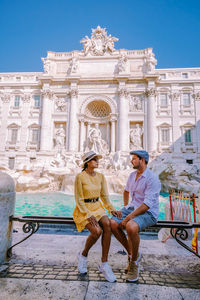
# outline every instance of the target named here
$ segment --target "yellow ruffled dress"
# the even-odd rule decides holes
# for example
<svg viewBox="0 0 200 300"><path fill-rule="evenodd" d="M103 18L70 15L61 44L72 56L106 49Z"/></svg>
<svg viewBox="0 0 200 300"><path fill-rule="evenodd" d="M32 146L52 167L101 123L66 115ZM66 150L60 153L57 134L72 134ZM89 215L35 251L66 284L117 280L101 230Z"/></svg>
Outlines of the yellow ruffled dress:
<svg viewBox="0 0 200 300"><path fill-rule="evenodd" d="M76 224L78 232L81 232L89 222L88 218L92 216L93 214L96 218L98 222L102 216L106 215L106 208L110 214L114 209L113 205L110 203L109 198L106 180L103 174L96 172L95 176L88 175L86 171L83 171L76 176L75 183L75 197L76 205L73 214L73 218ZM99 196L100 200L94 203L90 202L85 204L84 199L98 198Z"/></svg>

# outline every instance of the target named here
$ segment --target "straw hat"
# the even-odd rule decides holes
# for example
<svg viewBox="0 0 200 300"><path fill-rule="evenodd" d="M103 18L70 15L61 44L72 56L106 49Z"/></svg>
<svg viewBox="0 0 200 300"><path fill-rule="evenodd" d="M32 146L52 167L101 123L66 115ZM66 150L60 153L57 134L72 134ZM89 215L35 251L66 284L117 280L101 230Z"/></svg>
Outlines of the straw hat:
<svg viewBox="0 0 200 300"><path fill-rule="evenodd" d="M82 158L83 160L83 162L81 166L83 168L85 164L86 163L90 161L95 157L99 159L103 158L102 157L102 155L97 154L93 151L88 151L90 152L85 153Z"/></svg>

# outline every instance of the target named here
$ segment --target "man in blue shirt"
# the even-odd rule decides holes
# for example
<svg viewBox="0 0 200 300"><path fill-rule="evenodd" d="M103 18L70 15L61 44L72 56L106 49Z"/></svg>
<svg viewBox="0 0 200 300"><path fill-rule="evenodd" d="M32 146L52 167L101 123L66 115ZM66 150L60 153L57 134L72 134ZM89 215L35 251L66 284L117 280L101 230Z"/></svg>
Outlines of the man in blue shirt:
<svg viewBox="0 0 200 300"><path fill-rule="evenodd" d="M111 218L111 227L114 235L125 248L128 254L128 258L129 264L125 271L127 271L126 280L132 282L139 280L139 263L141 256L138 250L140 242L139 232L149 226L153 225L157 222L159 211L159 197L161 186L161 184L158 178L147 166L149 159L149 153L143 150L138 150L136 151L131 151L132 158L131 162L135 171L130 174L124 190L123 197L124 206L121 211L121 217L120 219L115 216ZM127 239L123 230L127 230L128 240ZM131 200L129 203L129 194L131 196Z"/></svg>

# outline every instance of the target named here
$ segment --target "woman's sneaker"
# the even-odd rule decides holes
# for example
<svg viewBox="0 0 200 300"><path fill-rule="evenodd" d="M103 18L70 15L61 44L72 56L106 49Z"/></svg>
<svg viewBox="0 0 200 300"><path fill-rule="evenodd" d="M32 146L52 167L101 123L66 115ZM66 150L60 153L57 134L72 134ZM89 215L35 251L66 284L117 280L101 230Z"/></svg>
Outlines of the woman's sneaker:
<svg viewBox="0 0 200 300"><path fill-rule="evenodd" d="M138 281L139 277L139 271L140 267L139 262L137 265L134 261L130 261L128 272L126 275L126 281L130 282L134 282Z"/></svg>
<svg viewBox="0 0 200 300"><path fill-rule="evenodd" d="M129 256L128 257L128 263L126 268L125 269L125 274L129 273L128 272L129 266L131 260ZM142 257L141 253L139 251L138 253L136 263L138 264L140 261Z"/></svg>
<svg viewBox="0 0 200 300"><path fill-rule="evenodd" d="M78 255L78 271L82 274L86 274L87 272L87 257L84 257L80 252Z"/></svg>
<svg viewBox="0 0 200 300"><path fill-rule="evenodd" d="M106 280L110 282L115 282L116 280L116 278L111 268L107 262L105 263L103 263L99 266L98 267L99 271L103 274Z"/></svg>

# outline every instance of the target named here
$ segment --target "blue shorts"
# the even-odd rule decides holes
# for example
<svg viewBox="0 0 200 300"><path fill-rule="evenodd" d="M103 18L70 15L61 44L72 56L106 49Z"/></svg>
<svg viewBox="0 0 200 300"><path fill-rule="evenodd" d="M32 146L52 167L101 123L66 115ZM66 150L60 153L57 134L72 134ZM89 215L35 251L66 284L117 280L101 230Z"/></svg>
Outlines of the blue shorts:
<svg viewBox="0 0 200 300"><path fill-rule="evenodd" d="M146 211L144 214L137 216L132 219L133 220L137 223L139 227L139 231L141 231L145 229L145 228L153 225L156 224L157 221L151 213L151 212ZM134 208L132 207L127 208L123 207L121 210L122 214L122 218L120 219L114 216L111 218L114 220L119 224L122 220L132 212L134 211Z"/></svg>

